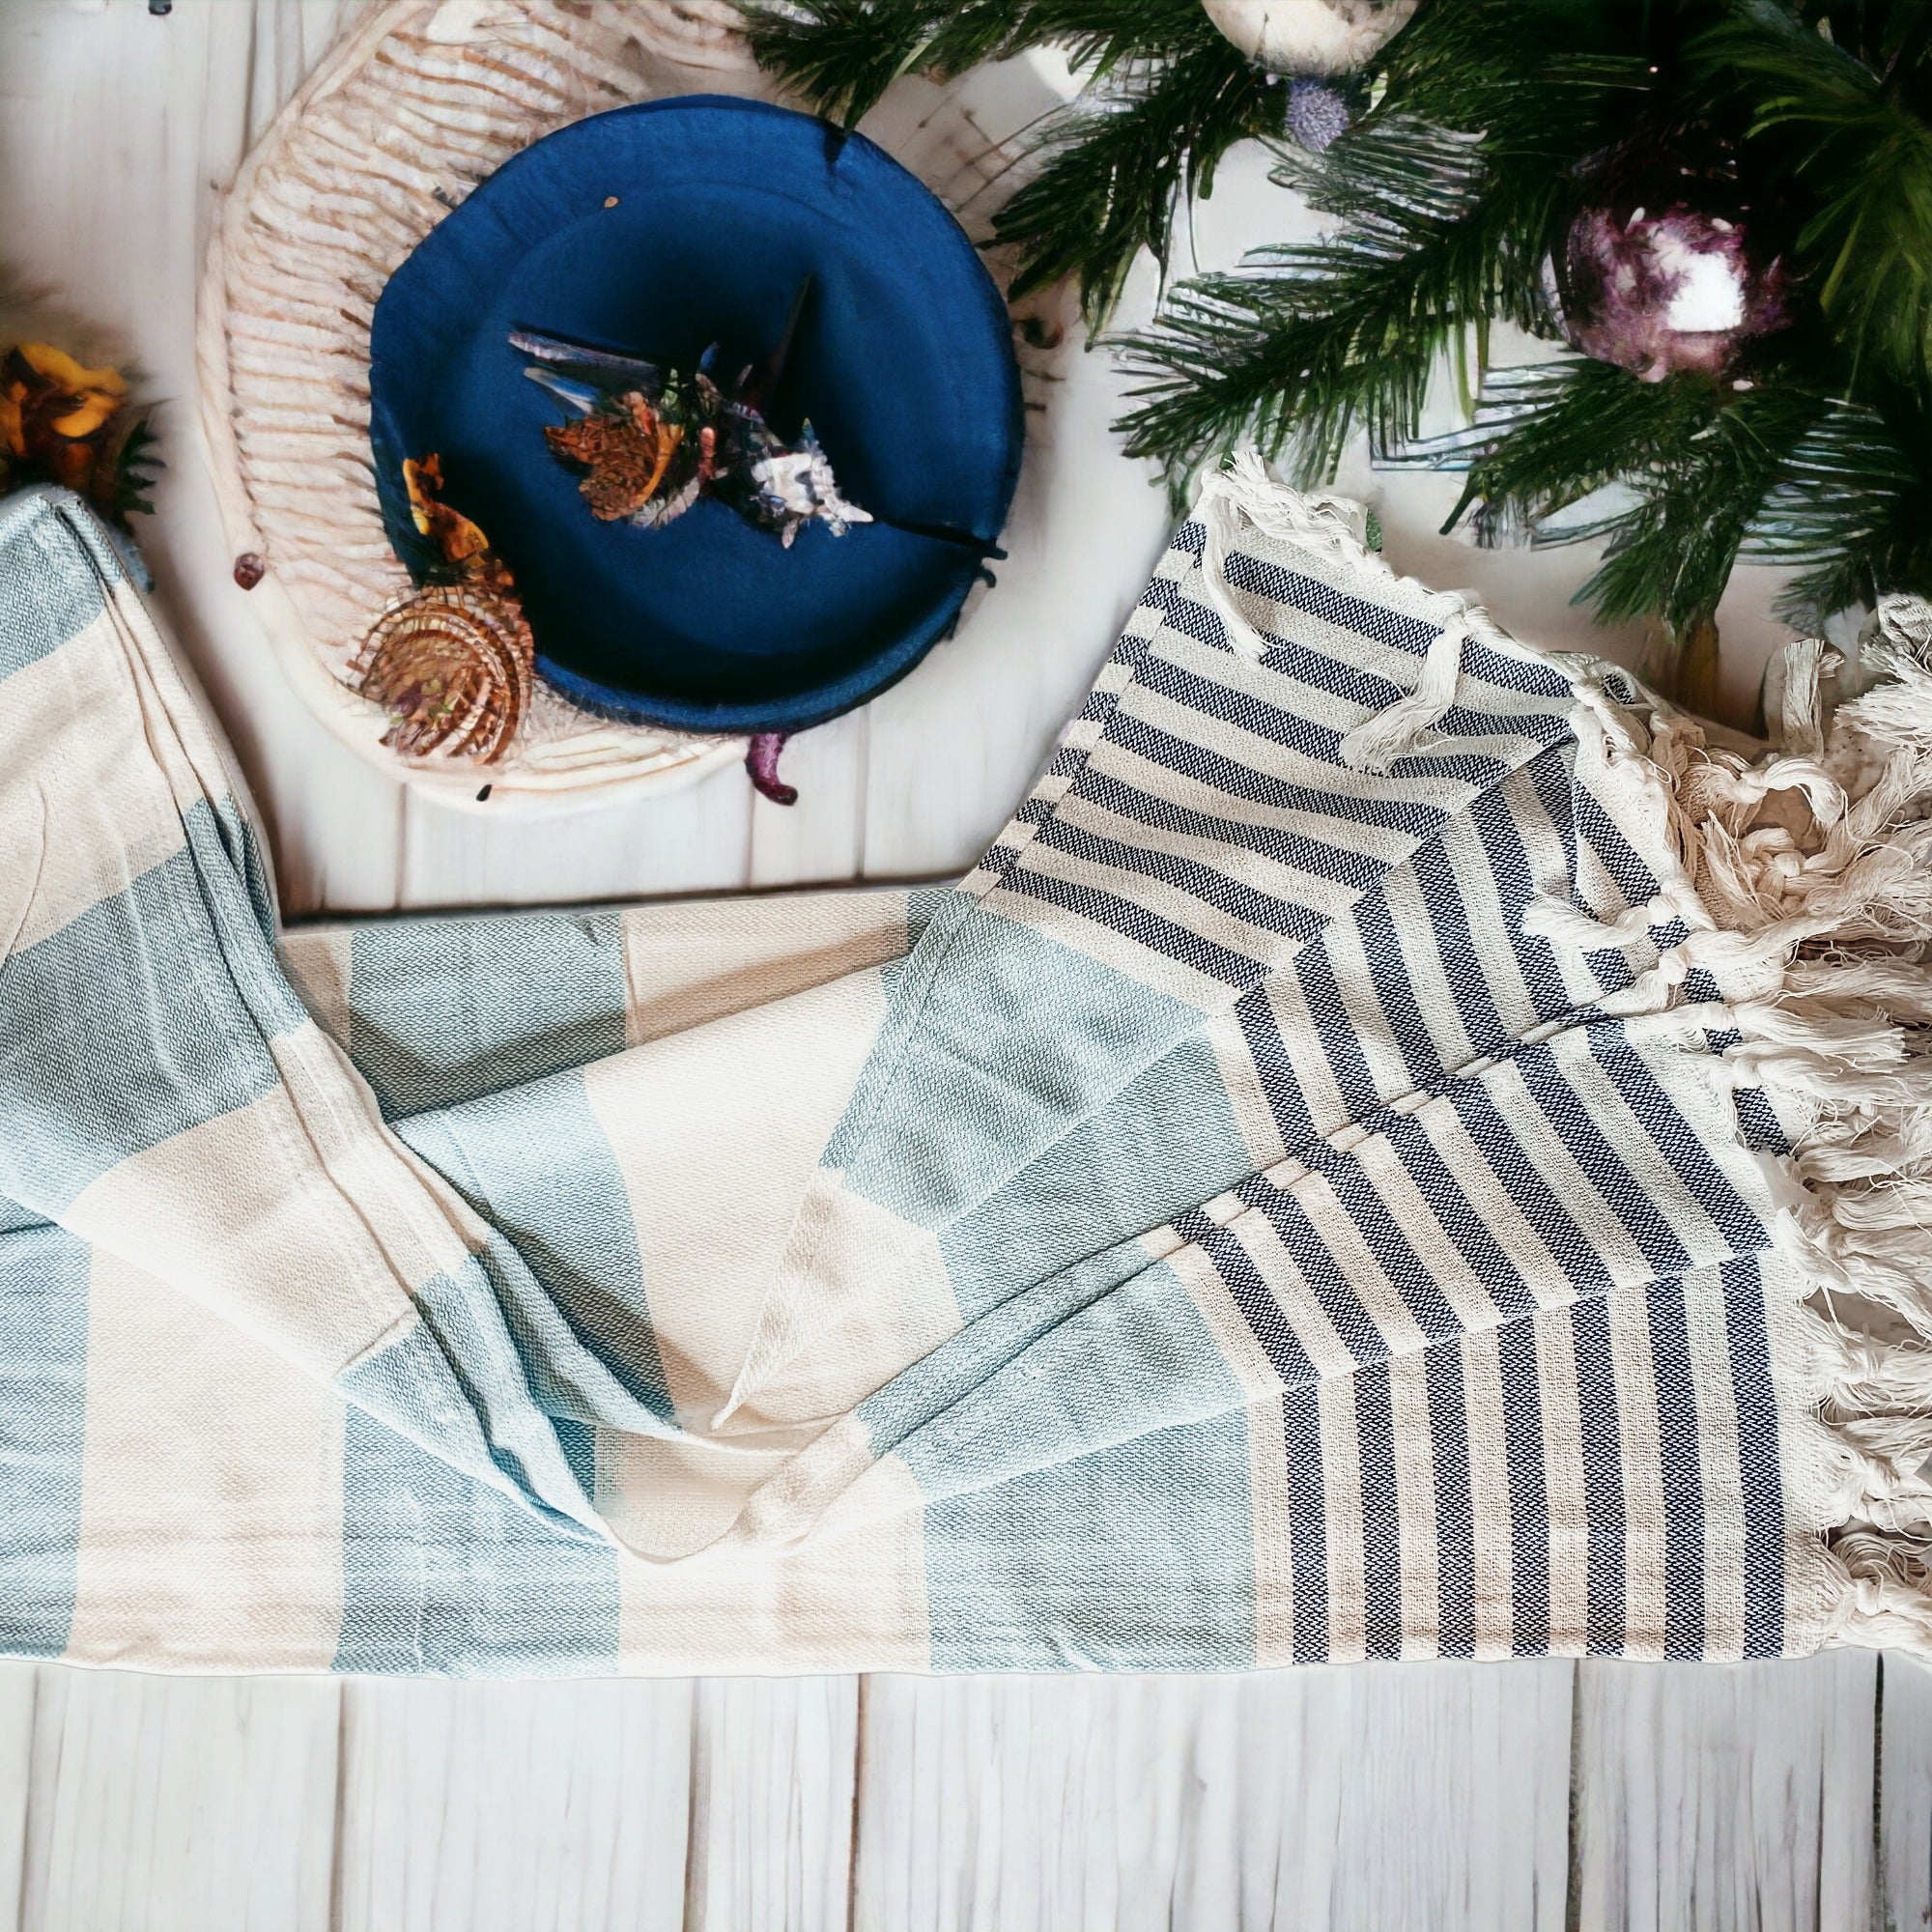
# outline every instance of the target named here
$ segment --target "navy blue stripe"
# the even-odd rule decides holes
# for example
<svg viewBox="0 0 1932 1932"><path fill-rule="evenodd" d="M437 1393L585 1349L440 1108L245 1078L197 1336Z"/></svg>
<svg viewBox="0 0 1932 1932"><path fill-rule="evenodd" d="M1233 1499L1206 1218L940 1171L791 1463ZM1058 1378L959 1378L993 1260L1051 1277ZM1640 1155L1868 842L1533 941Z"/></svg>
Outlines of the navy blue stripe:
<svg viewBox="0 0 1932 1932"><path fill-rule="evenodd" d="M1383 892L1368 895L1358 906L1354 920L1377 1000L1392 1038L1404 1062L1413 1088L1433 1088L1445 1071L1438 1046L1420 1010L1398 928Z"/></svg>
<svg viewBox="0 0 1932 1932"><path fill-rule="evenodd" d="M1310 1169L1322 1178L1425 1337L1433 1343L1464 1333L1465 1323L1442 1292L1435 1272L1413 1247L1352 1153L1311 1149Z"/></svg>
<svg viewBox="0 0 1932 1932"><path fill-rule="evenodd" d="M1368 1365L1386 1359L1387 1343L1293 1194L1256 1175L1236 1188L1237 1198L1260 1208L1295 1263L1309 1290L1355 1362Z"/></svg>
<svg viewBox="0 0 1932 1932"><path fill-rule="evenodd" d="M1572 807L1577 834L1589 847L1630 905L1643 904L1658 894L1658 881L1586 786L1573 786Z"/></svg>
<svg viewBox="0 0 1932 1932"><path fill-rule="evenodd" d="M1289 1529L1293 1599L1293 1658L1296 1662L1326 1662L1329 1649L1324 1470L1317 1386L1289 1390L1283 1401L1283 1436L1289 1508Z"/></svg>
<svg viewBox="0 0 1932 1932"><path fill-rule="evenodd" d="M1603 1259L1578 1227L1574 1212L1552 1192L1495 1105L1493 1097L1480 1082L1470 1081L1454 1084L1446 1094L1473 1145L1506 1194L1551 1254L1572 1289L1601 1292L1608 1280Z"/></svg>
<svg viewBox="0 0 1932 1932"><path fill-rule="evenodd" d="M1193 859L1100 835L1057 817L1040 830L1038 843L1092 863L1153 878L1218 911L1264 931L1304 937L1311 928L1311 917L1318 921L1329 916L1319 909L1260 891L1230 872L1219 870ZM1305 869L1331 877L1342 868L1332 866L1333 848L1302 846L1303 859L1316 861ZM1348 868L1359 870L1359 860Z"/></svg>
<svg viewBox="0 0 1932 1932"><path fill-rule="evenodd" d="M1359 893L1375 886L1396 861L1359 852L1304 831L1250 823L1190 809L1156 793L1150 792L1090 763L1070 789L1073 795L1131 821L1195 837L1238 851L1250 852L1347 885ZM1349 814L1322 813L1334 823L1355 822Z"/></svg>
<svg viewBox="0 0 1932 1932"><path fill-rule="evenodd" d="M1412 1181L1499 1312L1507 1316L1533 1313L1538 1304L1520 1269L1498 1244L1416 1117L1393 1112L1386 1117L1382 1132Z"/></svg>
<svg viewBox="0 0 1932 1932"><path fill-rule="evenodd" d="M1528 1049L1517 1059L1527 1092L1552 1125L1577 1162L1641 1251L1655 1279L1685 1273L1693 1264L1680 1237L1661 1213L1648 1191L1629 1172L1592 1118L1546 1046Z"/></svg>
<svg viewBox="0 0 1932 1932"><path fill-rule="evenodd" d="M1506 786L1472 800L1469 817L1492 871L1514 953L1537 1019L1547 1021L1565 1016L1572 1009L1572 1002L1552 946L1548 939L1521 932L1521 915L1538 894L1526 846ZM1531 763L1540 766L1555 763L1547 753Z"/></svg>
<svg viewBox="0 0 1932 1932"><path fill-rule="evenodd" d="M1435 1538L1437 1563L1438 1648L1444 1657L1470 1657L1475 1649L1474 1509L1461 1346L1429 1349L1423 1358L1430 1424L1435 1493Z"/></svg>
<svg viewBox="0 0 1932 1932"><path fill-rule="evenodd" d="M1516 1655L1545 1655L1549 1649L1549 1527L1535 1322L1525 1320L1504 1325L1497 1333L1505 1462L1511 1512L1511 1566L1512 1649Z"/></svg>
<svg viewBox="0 0 1932 1932"><path fill-rule="evenodd" d="M1737 1193L1642 1058L1630 1047L1620 1027L1612 1023L1596 1023L1585 1029L1593 1055L1607 1071L1626 1105L1719 1232L1732 1253L1751 1252L1769 1245L1771 1237L1759 1217Z"/></svg>
<svg viewBox="0 0 1932 1932"><path fill-rule="evenodd" d="M1314 1135L1312 1117L1277 1020L1271 989L1281 979L1246 992L1236 1005L1235 1012L1284 1151L1301 1144ZM1293 969L1284 978L1292 982Z"/></svg>
<svg viewBox="0 0 1932 1932"><path fill-rule="evenodd" d="M1111 894L1045 875L1021 865L1013 867L1003 887L1058 907L1122 934L1151 951L1159 952L1235 988L1243 989L1262 980L1266 970L1261 963L1224 949L1182 926Z"/></svg>
<svg viewBox="0 0 1932 1932"><path fill-rule="evenodd" d="M1683 1285L1657 1288L1646 1299L1656 1388L1664 1515L1665 1656L1691 1660L1702 1655L1705 1638L1703 1501L1701 1451Z"/></svg>
<svg viewBox="0 0 1932 1932"><path fill-rule="evenodd" d="M1415 655L1424 655L1442 628L1433 622L1415 619L1339 590L1333 586L1236 550L1227 556L1226 579L1236 588L1321 618L1326 622ZM1574 694L1570 678L1553 667L1529 659L1503 655L1475 637L1467 637L1460 647L1463 675L1500 688L1559 701L1566 711Z"/></svg>
<svg viewBox="0 0 1932 1932"><path fill-rule="evenodd" d="M1359 1456L1364 1579L1364 1652L1369 1659L1396 1659L1402 1654L1402 1575L1394 1430L1389 1377L1386 1365L1359 1370L1353 1379Z"/></svg>
<svg viewBox="0 0 1932 1932"><path fill-rule="evenodd" d="M1230 648L1223 619L1216 611L1186 595L1177 580L1157 578L1151 582L1144 605L1159 610L1165 626L1204 645L1224 651Z"/></svg>
<svg viewBox="0 0 1932 1932"><path fill-rule="evenodd" d="M1626 1642L1625 1505L1618 1404L1605 1302L1598 1299L1578 1302L1572 1311L1587 1539L1586 1650L1589 1655L1619 1655Z"/></svg>
<svg viewBox="0 0 1932 1932"><path fill-rule="evenodd" d="M1317 1379L1315 1368L1252 1260L1236 1236L1196 1209L1179 1216L1171 1224L1177 1234L1207 1255L1285 1386L1306 1385Z"/></svg>
<svg viewBox="0 0 1932 1932"><path fill-rule="evenodd" d="M1360 1121L1380 1111L1385 1098L1373 1075L1359 1043L1354 1020L1345 1005L1325 942L1317 942L1299 954L1294 965L1296 979L1327 1066L1340 1091L1351 1120ZM1319 1139L1305 1151L1311 1157L1327 1143Z"/></svg>

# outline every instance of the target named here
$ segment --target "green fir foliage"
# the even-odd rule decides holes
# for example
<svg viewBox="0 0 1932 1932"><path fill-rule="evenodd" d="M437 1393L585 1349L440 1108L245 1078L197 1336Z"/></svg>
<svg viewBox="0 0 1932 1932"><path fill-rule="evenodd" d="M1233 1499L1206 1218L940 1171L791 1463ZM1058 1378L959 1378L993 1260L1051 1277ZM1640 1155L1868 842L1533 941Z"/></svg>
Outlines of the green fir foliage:
<svg viewBox="0 0 1932 1932"><path fill-rule="evenodd" d="M1467 469L1458 514L1489 539L1514 529L1547 541L1602 538L1605 559L1583 592L1606 620L1661 616L1681 636L1710 616L1739 557L1772 558L1793 569L1792 614L1813 614L1893 588L1932 593L1932 0L1429 0L1380 55L1365 112L1319 157L1283 139L1287 87L1244 61L1186 0L792 0L758 8L753 30L759 56L824 112L855 120L900 72L946 73L1054 41L1087 68L1086 92L1036 133L1032 173L999 218L996 237L1017 248L1021 290L1072 276L1091 324L1105 320L1141 247L1167 266L1178 214L1235 140L1258 135L1277 145L1278 174L1328 218L1319 241L1256 248L1237 270L1177 282L1151 326L1116 340L1136 384L1123 427L1131 451L1159 461L1178 493L1203 466L1250 440L1305 483L1326 478L1350 437L1366 430L1377 451ZM1760 248L1782 258L1791 326L1759 339L1722 378L1685 373L1652 383L1571 354L1531 369L1490 366L1492 324L1562 339L1552 263L1610 158L1641 147L1718 154ZM1474 427L1434 443L1417 443L1425 399L1445 359L1475 376Z"/></svg>

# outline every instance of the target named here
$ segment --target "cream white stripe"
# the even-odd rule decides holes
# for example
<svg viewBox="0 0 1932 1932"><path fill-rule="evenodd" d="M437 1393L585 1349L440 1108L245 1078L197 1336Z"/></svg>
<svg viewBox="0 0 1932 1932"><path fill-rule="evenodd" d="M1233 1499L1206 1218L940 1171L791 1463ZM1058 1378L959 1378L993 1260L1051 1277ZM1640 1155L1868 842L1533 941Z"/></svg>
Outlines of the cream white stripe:
<svg viewBox="0 0 1932 1932"><path fill-rule="evenodd" d="M1513 1653L1513 1520L1503 1419L1505 1410L1497 1333L1492 1330L1463 1338L1460 1344L1474 1530L1474 1650L1478 1658L1502 1658Z"/></svg>
<svg viewBox="0 0 1932 1932"><path fill-rule="evenodd" d="M1360 1662L1365 1654L1363 1519L1367 1503L1362 1492L1356 1410L1352 1378L1337 1378L1317 1384L1317 1403L1321 1450L1327 1570L1328 1662Z"/></svg>
<svg viewBox="0 0 1932 1932"><path fill-rule="evenodd" d="M1428 1405L1425 1357L1419 1353L1390 1361L1388 1372L1397 1481L1396 1510L1400 1555L1402 1616L1401 1655L1405 1660L1436 1656L1440 1640L1439 1589L1433 1434Z"/></svg>
<svg viewBox="0 0 1932 1932"><path fill-rule="evenodd" d="M1651 1350L1646 1292L1635 1290L1611 1293L1605 1307L1617 1406L1625 1520L1625 1654L1634 1658L1662 1659L1666 1621L1666 1545L1656 1383Z"/></svg>
<svg viewBox="0 0 1932 1932"><path fill-rule="evenodd" d="M1558 1311L1534 1318L1548 1529L1549 1649L1552 1654L1581 1655L1586 1648L1588 1555L1583 1460L1573 1330L1568 1314Z"/></svg>
<svg viewBox="0 0 1932 1932"><path fill-rule="evenodd" d="M1740 1435L1721 1277L1713 1269L1686 1276L1683 1291L1688 1349L1695 1405L1703 1505L1704 1617L1704 1655L1713 1661L1734 1661L1743 1657L1745 1630L1744 1510L1740 1464Z"/></svg>

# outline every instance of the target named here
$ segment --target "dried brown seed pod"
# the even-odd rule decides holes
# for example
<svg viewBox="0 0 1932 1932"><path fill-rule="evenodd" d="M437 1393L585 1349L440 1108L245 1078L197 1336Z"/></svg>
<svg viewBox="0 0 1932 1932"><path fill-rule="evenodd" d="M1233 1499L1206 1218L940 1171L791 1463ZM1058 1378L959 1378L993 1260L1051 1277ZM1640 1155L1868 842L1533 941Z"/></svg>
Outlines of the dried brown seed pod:
<svg viewBox="0 0 1932 1932"><path fill-rule="evenodd" d="M476 583L432 585L392 601L373 623L351 668L363 694L390 713L392 724L382 742L404 756L494 763L512 741L529 706L535 651L529 627L515 597Z"/></svg>

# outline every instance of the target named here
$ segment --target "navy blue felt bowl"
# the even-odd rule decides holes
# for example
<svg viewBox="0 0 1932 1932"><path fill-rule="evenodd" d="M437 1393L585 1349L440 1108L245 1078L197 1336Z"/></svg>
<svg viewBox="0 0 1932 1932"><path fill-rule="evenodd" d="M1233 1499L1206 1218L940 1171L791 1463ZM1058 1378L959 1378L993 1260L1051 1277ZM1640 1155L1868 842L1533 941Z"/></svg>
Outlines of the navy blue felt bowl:
<svg viewBox="0 0 1932 1932"><path fill-rule="evenodd" d="M394 491L404 456L441 455L445 501L481 525L517 578L545 674L580 703L622 719L729 732L800 729L864 702L909 670L952 622L1003 524L1018 473L1023 419L1007 308L959 225L921 183L862 136L841 137L815 119L761 103L696 96L617 109L560 129L505 163L440 224L392 275L375 310L371 340L372 446L379 472ZM567 417L505 341L515 326L622 349L688 370L716 340L728 370L770 354L805 275L813 287L770 416L787 437L809 416L847 497L880 520L840 536L810 525L790 549L710 499L659 531L596 522L541 430Z"/></svg>

